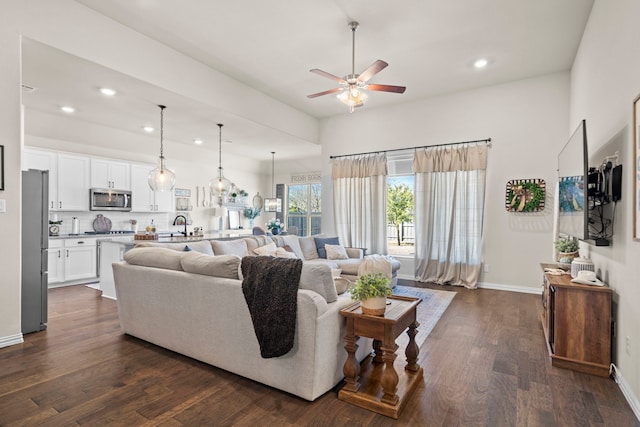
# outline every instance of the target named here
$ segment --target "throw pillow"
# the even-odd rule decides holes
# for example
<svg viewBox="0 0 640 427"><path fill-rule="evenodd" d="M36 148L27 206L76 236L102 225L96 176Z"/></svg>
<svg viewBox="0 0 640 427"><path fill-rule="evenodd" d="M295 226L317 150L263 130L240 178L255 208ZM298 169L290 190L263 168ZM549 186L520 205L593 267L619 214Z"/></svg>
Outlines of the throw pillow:
<svg viewBox="0 0 640 427"><path fill-rule="evenodd" d="M182 271L181 259L184 254L182 252L162 247L137 247L125 252L124 259L128 264L136 265Z"/></svg>
<svg viewBox="0 0 640 427"><path fill-rule="evenodd" d="M302 259L306 258L301 247L298 236L290 235L286 235L282 236L284 247L289 246L294 253L295 253L298 258Z"/></svg>
<svg viewBox="0 0 640 427"><path fill-rule="evenodd" d="M324 238L320 238L316 237L315 239L314 237L316 249L319 257L327 259L327 255L325 247L326 244L336 245L340 245L338 237Z"/></svg>
<svg viewBox="0 0 640 427"><path fill-rule="evenodd" d="M206 239L201 241L194 241L189 243L189 245L179 242L168 242L164 243L158 242L147 242L141 241L136 243L135 247L160 247L170 249L177 251L185 251L185 246L190 246L191 250L209 255L214 255L211 245Z"/></svg>
<svg viewBox="0 0 640 427"><path fill-rule="evenodd" d="M327 259L331 260L344 259L348 259L348 256L346 252L345 248L339 245L325 244L325 248L327 256Z"/></svg>
<svg viewBox="0 0 640 427"><path fill-rule="evenodd" d="M315 243L314 237L299 237L298 240L302 255L304 260L312 260L318 258L318 254Z"/></svg>
<svg viewBox="0 0 640 427"><path fill-rule="evenodd" d="M219 240L211 240L211 244L213 251L215 255L236 255L240 257L248 256L247 244L244 239L238 239L236 240L223 241Z"/></svg>
<svg viewBox="0 0 640 427"><path fill-rule="evenodd" d="M274 254L275 257L282 258L289 258L296 259L298 258L294 252L286 250L284 247L280 247L278 248L277 248Z"/></svg>
<svg viewBox="0 0 640 427"><path fill-rule="evenodd" d="M256 255L263 256L275 256L277 248L275 242L268 243L269 244L255 248L253 251Z"/></svg>
<svg viewBox="0 0 640 427"><path fill-rule="evenodd" d="M186 272L223 278L238 279L238 267L242 259L235 255L228 255L212 256L194 252L182 255L181 263L182 267Z"/></svg>

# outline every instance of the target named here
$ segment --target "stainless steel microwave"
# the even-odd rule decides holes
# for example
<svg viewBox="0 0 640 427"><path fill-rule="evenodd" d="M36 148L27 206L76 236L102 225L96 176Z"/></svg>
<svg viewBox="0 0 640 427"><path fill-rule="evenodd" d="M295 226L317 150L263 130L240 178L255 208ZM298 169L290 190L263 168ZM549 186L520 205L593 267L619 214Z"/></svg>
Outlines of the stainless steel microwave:
<svg viewBox="0 0 640 427"><path fill-rule="evenodd" d="M131 205L132 195L131 191L125 190L104 189L96 188L90 188L90 210L95 211L131 211Z"/></svg>

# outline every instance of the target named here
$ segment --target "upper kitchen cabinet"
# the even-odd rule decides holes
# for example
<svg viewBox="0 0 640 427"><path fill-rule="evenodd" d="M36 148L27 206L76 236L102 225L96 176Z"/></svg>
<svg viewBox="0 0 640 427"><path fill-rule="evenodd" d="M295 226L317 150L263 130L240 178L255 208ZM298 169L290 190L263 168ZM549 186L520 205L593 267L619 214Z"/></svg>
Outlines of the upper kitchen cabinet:
<svg viewBox="0 0 640 427"><path fill-rule="evenodd" d="M130 164L125 162L121 162L105 159L91 158L91 187L96 188L127 190L131 190L131 177Z"/></svg>
<svg viewBox="0 0 640 427"><path fill-rule="evenodd" d="M51 151L27 149L25 148L23 152L23 160L22 169L25 170L32 169L49 171L49 210L57 210L58 205L57 182L57 153Z"/></svg>
<svg viewBox="0 0 640 427"><path fill-rule="evenodd" d="M56 211L88 211L89 205L90 161L88 157L37 149L25 149L23 157L23 169L49 170L49 210Z"/></svg>
<svg viewBox="0 0 640 427"><path fill-rule="evenodd" d="M152 191L148 183L148 175L155 167L154 165L138 164L131 164L131 180L132 202L132 211L137 212L170 212L174 210L174 191L160 192L156 192Z"/></svg>
<svg viewBox="0 0 640 427"><path fill-rule="evenodd" d="M89 211L90 165L90 159L87 157L59 153L58 156L58 170L57 174L58 202L57 210L72 211Z"/></svg>

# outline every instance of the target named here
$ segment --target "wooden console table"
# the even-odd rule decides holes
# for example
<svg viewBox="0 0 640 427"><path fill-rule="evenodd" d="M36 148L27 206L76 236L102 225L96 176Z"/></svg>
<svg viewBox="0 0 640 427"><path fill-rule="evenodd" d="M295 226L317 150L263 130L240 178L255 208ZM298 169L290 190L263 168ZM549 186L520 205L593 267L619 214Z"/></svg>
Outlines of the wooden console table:
<svg viewBox="0 0 640 427"><path fill-rule="evenodd" d="M573 283L569 274L555 275L545 273L544 278L542 323L548 350L553 366L569 369L605 377L609 376L609 371L611 360L611 289L606 287ZM548 267L555 268L553 264L541 264L542 268Z"/></svg>
<svg viewBox="0 0 640 427"><path fill-rule="evenodd" d="M419 348L414 340L419 324L416 319L416 308L422 299L399 296L391 296L386 299L392 303L386 306L385 316L362 315L360 301L350 305L339 311L347 319L347 330L345 338L345 346L348 356L343 369L346 383L340 391L338 398L366 409L397 419L416 386L423 377L423 370L417 363ZM408 327L409 342L405 350L407 365L403 368L397 369L394 365L397 356L395 352L398 347L394 341ZM370 355L359 365L355 355L358 346L357 341L360 336L373 338L375 355Z"/></svg>

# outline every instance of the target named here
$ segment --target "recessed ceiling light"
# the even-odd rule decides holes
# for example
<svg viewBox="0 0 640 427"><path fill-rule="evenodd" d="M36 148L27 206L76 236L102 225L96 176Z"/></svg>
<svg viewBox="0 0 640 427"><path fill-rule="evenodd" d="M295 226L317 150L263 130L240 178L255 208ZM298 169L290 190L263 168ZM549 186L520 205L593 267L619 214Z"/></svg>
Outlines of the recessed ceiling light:
<svg viewBox="0 0 640 427"><path fill-rule="evenodd" d="M117 93L116 92L114 89L103 87L105 88L100 88L100 91L103 95L108 96L113 96Z"/></svg>
<svg viewBox="0 0 640 427"><path fill-rule="evenodd" d="M488 64L488 60L483 58L476 60L473 65L474 65L474 67L479 69L482 68L486 67Z"/></svg>
<svg viewBox="0 0 640 427"><path fill-rule="evenodd" d="M198 145L201 145L203 142L203 140L199 139L194 139L194 141L193 142Z"/></svg>
<svg viewBox="0 0 640 427"><path fill-rule="evenodd" d="M150 133L154 131L154 128L151 126L143 126L143 130L148 133Z"/></svg>
<svg viewBox="0 0 640 427"><path fill-rule="evenodd" d="M71 113L75 112L75 108L74 108L70 106L63 106L62 105L61 110L66 113Z"/></svg>

